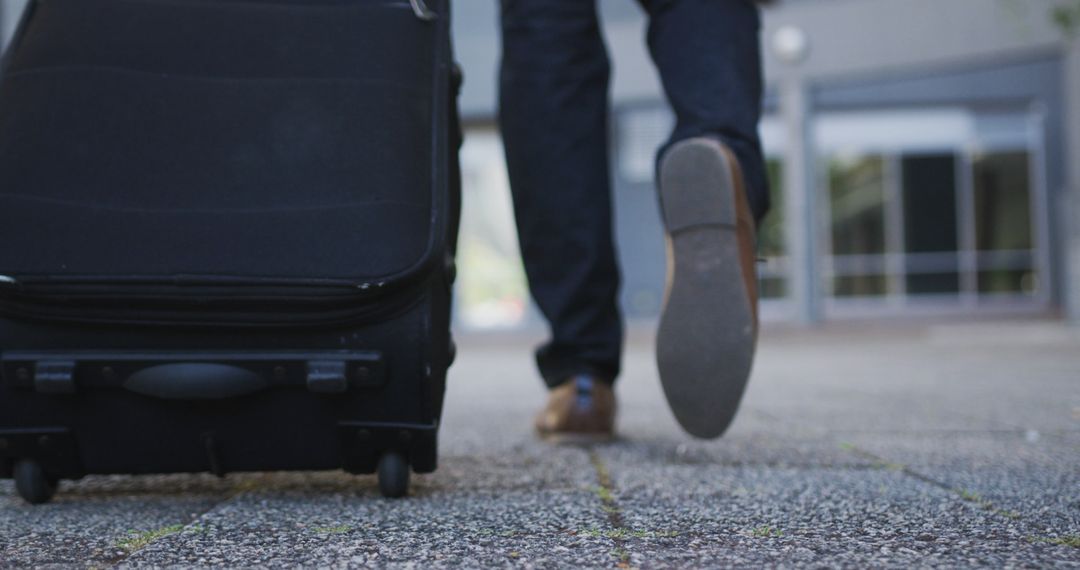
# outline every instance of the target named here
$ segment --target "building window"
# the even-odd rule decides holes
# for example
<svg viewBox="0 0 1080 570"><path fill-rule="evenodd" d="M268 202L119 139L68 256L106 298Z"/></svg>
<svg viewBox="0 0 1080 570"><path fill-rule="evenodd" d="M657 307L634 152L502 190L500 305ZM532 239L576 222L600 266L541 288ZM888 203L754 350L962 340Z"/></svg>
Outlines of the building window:
<svg viewBox="0 0 1080 570"><path fill-rule="evenodd" d="M814 146L821 154L817 174L821 223L818 248L828 315L864 314L913 306L974 308L984 303L1008 303L1036 307L1047 298L1040 260L1046 258L1036 215L1041 191L1033 187L1033 162L1038 160L1039 123L1024 111L983 115L964 109L915 109L818 113L813 122ZM663 271L649 264L663 253L652 249L642 234L662 233L654 224L653 168L655 151L672 125L671 113L664 108L628 109L619 117L617 166L624 191L618 197L634 236L621 236L620 245L633 244L630 260L625 260L628 315L654 316L662 286L650 277ZM773 207L758 228L760 289L764 311L779 314L790 295L791 271L788 254L783 179L786 135L775 117L765 117L761 126Z"/></svg>
<svg viewBox="0 0 1080 570"><path fill-rule="evenodd" d="M788 265L785 223L785 208L783 186L783 162L780 158L769 157L766 162L770 191L771 209L758 227L758 256L763 261L759 264L760 294L761 299L782 299L788 295Z"/></svg>
<svg viewBox="0 0 1080 570"><path fill-rule="evenodd" d="M831 287L834 296L875 296L887 294L889 288L884 261L885 251L885 162L881 156L869 155L835 156L828 161L830 232L832 247L833 277Z"/></svg>
<svg viewBox="0 0 1080 570"><path fill-rule="evenodd" d="M921 153L900 156L900 175L902 184L905 288L908 295L960 293L959 234L959 214L957 204L957 178L958 158L952 153Z"/></svg>
<svg viewBox="0 0 1080 570"><path fill-rule="evenodd" d="M982 293L1034 293L1035 281L1031 219L1030 160L1025 152L998 152L977 155L973 161L974 200L976 239L978 253L978 290Z"/></svg>
<svg viewBox="0 0 1080 570"><path fill-rule="evenodd" d="M862 304L875 299L903 305L931 300L971 305L995 299L1027 300L1039 293L1038 246L1032 222L1036 195L1031 186L1033 151L1031 124L1024 115L996 116L987 121L964 111L920 111L849 113L836 118L826 115L818 119L818 146L824 151L822 201L826 206L825 289L836 302L859 300ZM993 122L993 138L984 135L983 122Z"/></svg>

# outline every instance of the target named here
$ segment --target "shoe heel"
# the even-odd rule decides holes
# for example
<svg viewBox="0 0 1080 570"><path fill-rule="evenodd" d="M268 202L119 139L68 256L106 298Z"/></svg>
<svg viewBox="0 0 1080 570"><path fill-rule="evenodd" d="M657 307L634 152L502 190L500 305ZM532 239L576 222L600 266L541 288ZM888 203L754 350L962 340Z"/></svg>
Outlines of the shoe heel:
<svg viewBox="0 0 1080 570"><path fill-rule="evenodd" d="M660 197L666 230L671 235L694 227L715 226L736 228L735 187L732 168L720 143L709 139L699 138L676 143L665 155L660 165Z"/></svg>

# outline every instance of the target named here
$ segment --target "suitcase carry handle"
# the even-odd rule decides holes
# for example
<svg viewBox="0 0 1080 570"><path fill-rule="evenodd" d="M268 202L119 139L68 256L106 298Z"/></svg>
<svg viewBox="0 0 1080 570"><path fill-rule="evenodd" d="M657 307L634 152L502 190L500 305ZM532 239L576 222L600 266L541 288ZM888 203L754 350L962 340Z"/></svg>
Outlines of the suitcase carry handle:
<svg viewBox="0 0 1080 570"><path fill-rule="evenodd" d="M178 400L200 400L223 399L248 395L266 389L270 384L254 371L236 366L211 363L174 363L154 366L143 369L131 375L124 383L124 389L147 396L163 399Z"/></svg>
<svg viewBox="0 0 1080 570"><path fill-rule="evenodd" d="M371 351L192 352L102 352L84 351L70 352L5 352L0 355L0 370L5 384L13 388L32 390L42 394L58 396L73 395L85 390L120 388L148 397L171 400L216 400L246 396L275 387L294 387L321 394L338 395L357 389L381 387L386 382L382 353Z"/></svg>

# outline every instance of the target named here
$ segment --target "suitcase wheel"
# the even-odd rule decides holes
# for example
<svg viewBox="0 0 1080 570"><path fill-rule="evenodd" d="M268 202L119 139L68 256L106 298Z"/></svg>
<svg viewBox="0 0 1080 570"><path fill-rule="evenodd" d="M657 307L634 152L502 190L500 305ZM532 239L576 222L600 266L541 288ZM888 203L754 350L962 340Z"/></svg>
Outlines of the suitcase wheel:
<svg viewBox="0 0 1080 570"><path fill-rule="evenodd" d="M46 475L40 464L32 460L20 460L14 466L13 473L17 492L27 502L34 505L48 503L57 491L57 480Z"/></svg>
<svg viewBox="0 0 1080 570"><path fill-rule="evenodd" d="M377 467L377 473L379 488L383 496L389 498L398 498L403 497L408 493L410 474L410 467L404 455L397 452L387 452L380 457Z"/></svg>

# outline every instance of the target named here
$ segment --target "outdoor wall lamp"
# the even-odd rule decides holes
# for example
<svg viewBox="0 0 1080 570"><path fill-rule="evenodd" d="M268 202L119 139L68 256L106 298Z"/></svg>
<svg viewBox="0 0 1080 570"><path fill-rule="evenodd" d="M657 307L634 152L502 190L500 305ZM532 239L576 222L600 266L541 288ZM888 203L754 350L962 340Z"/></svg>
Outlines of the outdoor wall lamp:
<svg viewBox="0 0 1080 570"><path fill-rule="evenodd" d="M775 31L772 38L772 47L775 54L782 62L791 65L801 64L807 58L810 49L808 37L804 30L796 26L784 25Z"/></svg>

